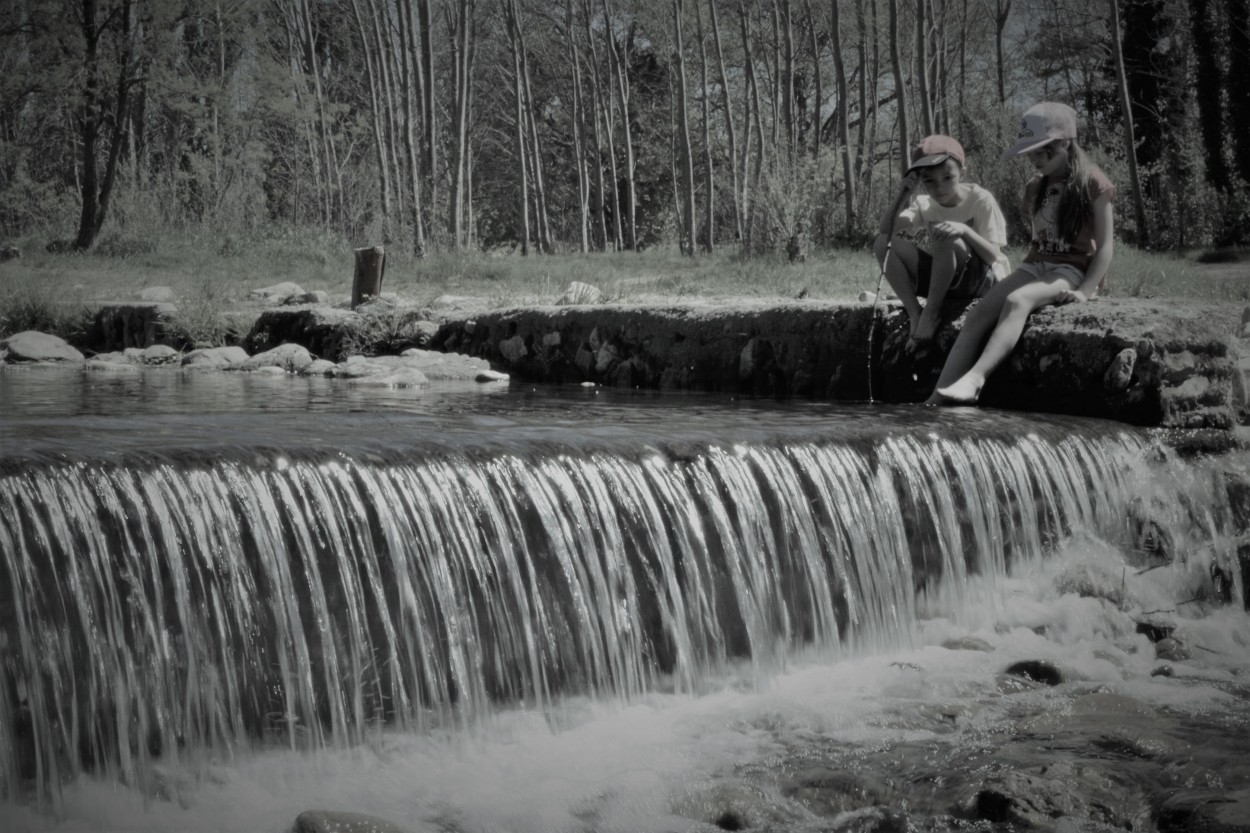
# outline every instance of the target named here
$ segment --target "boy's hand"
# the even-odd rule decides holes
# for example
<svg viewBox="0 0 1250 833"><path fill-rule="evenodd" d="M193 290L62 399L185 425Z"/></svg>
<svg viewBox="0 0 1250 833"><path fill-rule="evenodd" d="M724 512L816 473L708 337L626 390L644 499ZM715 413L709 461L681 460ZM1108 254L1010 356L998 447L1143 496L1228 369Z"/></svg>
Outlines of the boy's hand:
<svg viewBox="0 0 1250 833"><path fill-rule="evenodd" d="M949 239L961 239L969 233L970 229L966 224L952 221L942 221L932 225L931 230L933 237L940 240Z"/></svg>

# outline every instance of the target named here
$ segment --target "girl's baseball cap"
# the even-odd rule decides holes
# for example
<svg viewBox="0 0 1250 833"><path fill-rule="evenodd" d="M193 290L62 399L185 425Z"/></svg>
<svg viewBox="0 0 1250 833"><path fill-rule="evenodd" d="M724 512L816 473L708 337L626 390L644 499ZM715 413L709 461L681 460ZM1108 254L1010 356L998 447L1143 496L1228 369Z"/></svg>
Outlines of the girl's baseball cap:
<svg viewBox="0 0 1250 833"><path fill-rule="evenodd" d="M1023 115L1016 143L1004 154L1004 158L1021 155L1037 149L1056 139L1077 139L1077 117L1075 111L1067 105L1055 102L1042 102L1028 109Z"/></svg>
<svg viewBox="0 0 1250 833"><path fill-rule="evenodd" d="M907 170L907 175L918 169L936 166L943 163L948 159L955 159L962 167L965 163L965 153L960 143L950 136L939 134L934 134L924 138L912 151L912 164Z"/></svg>

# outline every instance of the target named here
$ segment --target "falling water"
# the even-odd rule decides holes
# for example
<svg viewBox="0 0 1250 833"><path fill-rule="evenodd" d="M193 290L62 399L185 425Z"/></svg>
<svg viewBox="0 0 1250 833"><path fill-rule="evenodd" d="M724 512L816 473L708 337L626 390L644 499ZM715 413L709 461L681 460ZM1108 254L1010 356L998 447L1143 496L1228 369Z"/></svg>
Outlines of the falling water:
<svg viewBox="0 0 1250 833"><path fill-rule="evenodd" d="M543 708L568 693L626 702L649 690L695 691L728 662L748 661L762 675L804 652L847 654L909 645L920 598L970 593L969 576L1000 577L1014 564L1042 558L1054 541L1079 529L1112 540L1130 537L1143 511L1177 538L1213 532L1222 504L1206 479L1170 484L1139 433L1110 429L1061 437L899 432L864 438L589 446L545 442L526 448L361 451L357 453L230 451L194 454L134 451L112 457L27 460L0 468L0 630L6 680L0 691L0 787L12 798L28 778L53 797L61 781L87 767L133 784L153 761L207 748L228 755L256 742L302 749L359 744L381 725L418 731L471 724L503 705ZM975 612L978 599L955 607Z"/></svg>

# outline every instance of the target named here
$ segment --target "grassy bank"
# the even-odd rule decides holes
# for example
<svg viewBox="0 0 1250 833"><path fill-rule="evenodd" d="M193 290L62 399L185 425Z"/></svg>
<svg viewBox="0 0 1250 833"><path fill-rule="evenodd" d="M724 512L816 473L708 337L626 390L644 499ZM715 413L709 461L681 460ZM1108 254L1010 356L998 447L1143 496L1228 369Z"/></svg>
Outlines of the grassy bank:
<svg viewBox="0 0 1250 833"><path fill-rule="evenodd" d="M138 299L145 288L170 287L177 299L181 324L196 341L217 341L225 337L221 317L229 311L250 306L249 291L288 280L308 290L325 290L334 302L345 302L352 286L353 243L339 237L306 230L282 230L247 237L198 235L166 236L142 244L109 237L88 254L48 254L37 239L16 241L24 256L0 265L0 336L25 329L41 329L72 337L84 327L93 308L101 302ZM848 301L878 286L879 271L867 250L814 250L804 263L790 263L782 253L746 257L729 248L691 259L671 249L582 255L522 256L511 253L455 255L437 252L420 259L400 250L389 250L383 289L421 306L443 295L482 297L497 307L555 302L571 281L583 281L601 288L610 302L637 303L751 298L780 301L806 295L813 298ZM1229 303L1250 301L1250 281L1245 264L1201 265L1193 255L1152 254L1121 245L1117 251L1107 295Z"/></svg>

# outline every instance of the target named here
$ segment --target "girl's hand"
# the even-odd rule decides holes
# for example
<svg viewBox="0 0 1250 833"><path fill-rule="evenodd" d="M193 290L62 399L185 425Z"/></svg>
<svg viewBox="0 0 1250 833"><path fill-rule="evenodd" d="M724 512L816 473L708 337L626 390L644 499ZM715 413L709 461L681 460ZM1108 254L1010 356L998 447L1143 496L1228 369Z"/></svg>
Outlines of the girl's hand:
<svg viewBox="0 0 1250 833"><path fill-rule="evenodd" d="M960 239L966 236L971 230L966 224L952 221L943 221L931 225L931 232L934 238L939 239Z"/></svg>
<svg viewBox="0 0 1250 833"><path fill-rule="evenodd" d="M1057 305L1063 305L1071 303L1086 302L1090 298L1083 292L1076 289L1065 289L1058 294L1054 302Z"/></svg>

